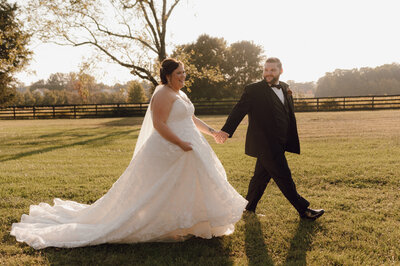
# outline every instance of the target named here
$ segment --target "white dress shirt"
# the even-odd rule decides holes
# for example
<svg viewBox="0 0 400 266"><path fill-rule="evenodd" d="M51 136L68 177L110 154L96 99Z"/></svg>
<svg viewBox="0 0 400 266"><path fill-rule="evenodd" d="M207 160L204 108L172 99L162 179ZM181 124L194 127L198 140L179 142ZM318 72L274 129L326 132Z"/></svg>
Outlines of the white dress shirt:
<svg viewBox="0 0 400 266"><path fill-rule="evenodd" d="M284 96L283 91L284 90L280 89L274 87L271 87L272 89L278 97L282 103L283 105L284 103Z"/></svg>

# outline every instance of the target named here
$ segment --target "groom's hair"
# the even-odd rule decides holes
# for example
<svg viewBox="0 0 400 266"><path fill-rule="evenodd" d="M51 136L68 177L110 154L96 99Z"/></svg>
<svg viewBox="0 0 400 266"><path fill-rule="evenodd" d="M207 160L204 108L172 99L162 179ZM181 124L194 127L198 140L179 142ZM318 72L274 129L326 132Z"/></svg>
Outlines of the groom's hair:
<svg viewBox="0 0 400 266"><path fill-rule="evenodd" d="M184 65L183 64L182 62L172 58L168 58L164 60L163 60L161 64L160 71L161 84L167 84L168 82L167 75L168 75L172 74L175 69L177 69L180 65Z"/></svg>
<svg viewBox="0 0 400 266"><path fill-rule="evenodd" d="M280 68L278 69L282 69L282 64L280 60L278 58L274 57L271 57L267 59L265 63L277 63L277 66Z"/></svg>

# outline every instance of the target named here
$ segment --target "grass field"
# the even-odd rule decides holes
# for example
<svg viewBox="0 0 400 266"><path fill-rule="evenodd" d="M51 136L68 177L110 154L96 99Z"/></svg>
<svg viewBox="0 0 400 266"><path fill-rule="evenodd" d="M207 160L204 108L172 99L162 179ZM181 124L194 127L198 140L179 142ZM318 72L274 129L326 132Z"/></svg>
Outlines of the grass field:
<svg viewBox="0 0 400 266"><path fill-rule="evenodd" d="M270 183L256 211L266 216L249 216L238 222L235 233L231 236L206 240L194 238L182 243L154 243L123 245L107 245L70 249L49 248L37 251L24 244L18 243L9 234L12 223L19 221L21 215L28 212L29 205L44 202L52 203L54 197L73 200L85 203L92 203L104 194L122 173L130 161L141 122L141 118L15 121L0 121L0 264L11 265L33 264L102 265L126 264L131 265L400 265L400 110L392 111L339 112L321 113L297 113L302 155L287 155L299 192L311 202L313 208L325 208L326 214L315 222L302 221L274 184ZM244 155L245 120L236 133L225 145L216 145L208 138L227 171L229 181L244 196L254 167L255 160ZM223 124L225 116L201 117L217 129Z"/></svg>

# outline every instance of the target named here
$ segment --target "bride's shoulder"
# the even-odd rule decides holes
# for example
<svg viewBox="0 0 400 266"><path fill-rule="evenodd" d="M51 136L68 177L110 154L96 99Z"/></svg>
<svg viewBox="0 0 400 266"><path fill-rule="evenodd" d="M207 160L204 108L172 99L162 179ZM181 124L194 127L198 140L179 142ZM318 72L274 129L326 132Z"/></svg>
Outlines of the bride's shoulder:
<svg viewBox="0 0 400 266"><path fill-rule="evenodd" d="M170 94L170 91L166 85L158 85L155 89L153 93L153 96L151 97L155 98L164 97Z"/></svg>
<svg viewBox="0 0 400 266"><path fill-rule="evenodd" d="M171 91L167 86L163 85L158 85L160 86L157 86L153 94L152 98L152 102L156 103L160 103L164 104L173 101L174 97L173 93L171 93Z"/></svg>

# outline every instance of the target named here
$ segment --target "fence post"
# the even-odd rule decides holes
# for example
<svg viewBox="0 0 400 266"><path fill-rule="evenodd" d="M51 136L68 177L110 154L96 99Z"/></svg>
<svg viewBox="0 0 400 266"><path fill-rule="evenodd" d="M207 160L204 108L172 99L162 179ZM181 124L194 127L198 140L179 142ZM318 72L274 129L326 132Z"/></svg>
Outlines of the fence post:
<svg viewBox="0 0 400 266"><path fill-rule="evenodd" d="M346 99L344 96L343 101L343 109L346 110Z"/></svg>
<svg viewBox="0 0 400 266"><path fill-rule="evenodd" d="M372 109L374 109L374 96L372 96Z"/></svg>
<svg viewBox="0 0 400 266"><path fill-rule="evenodd" d="M95 115L97 118L97 108L98 108L96 103L95 108Z"/></svg>
<svg viewBox="0 0 400 266"><path fill-rule="evenodd" d="M33 119L35 119L35 106L33 106Z"/></svg>
<svg viewBox="0 0 400 266"><path fill-rule="evenodd" d="M76 105L74 105L74 117L76 120Z"/></svg>
<svg viewBox="0 0 400 266"><path fill-rule="evenodd" d="M319 111L319 98L317 98L317 111Z"/></svg>
<svg viewBox="0 0 400 266"><path fill-rule="evenodd" d="M14 120L16 119L16 108L14 104L13 108Z"/></svg>
<svg viewBox="0 0 400 266"><path fill-rule="evenodd" d="M55 118L55 106L53 104L53 118Z"/></svg>

